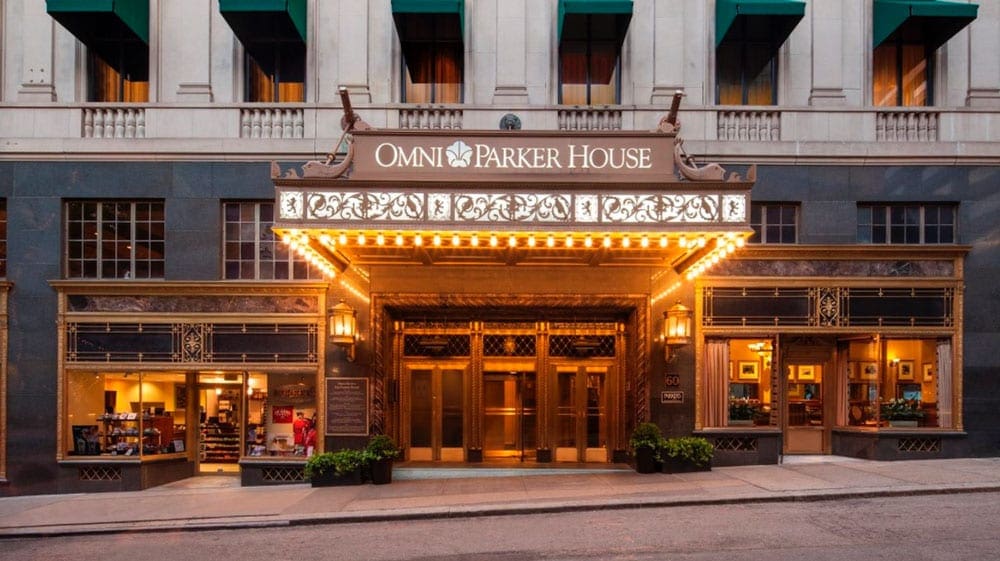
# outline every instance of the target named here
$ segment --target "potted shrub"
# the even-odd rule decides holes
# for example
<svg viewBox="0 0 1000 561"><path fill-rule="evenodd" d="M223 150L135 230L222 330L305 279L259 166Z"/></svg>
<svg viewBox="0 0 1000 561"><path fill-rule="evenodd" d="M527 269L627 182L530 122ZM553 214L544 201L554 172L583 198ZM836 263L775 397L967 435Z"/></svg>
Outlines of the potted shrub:
<svg viewBox="0 0 1000 561"><path fill-rule="evenodd" d="M729 425L752 425L755 416L757 412L757 407L748 400L744 398L730 400L729 407Z"/></svg>
<svg viewBox="0 0 1000 561"><path fill-rule="evenodd" d="M687 437L677 437L666 439L658 451L658 456L662 464L663 473L679 473L697 471L711 471L711 461L714 451L713 445L706 438L689 436Z"/></svg>
<svg viewBox="0 0 1000 561"><path fill-rule="evenodd" d="M635 468L638 473L653 473L657 471L656 460L656 452L662 441L662 434L660 429L656 424L647 422L638 424L633 431L629 443L635 458Z"/></svg>
<svg viewBox="0 0 1000 561"><path fill-rule="evenodd" d="M326 452L313 455L307 460L304 471L305 477L310 480L313 487L340 485L356 485L362 483L362 470L366 464L366 456L364 451L345 449L335 452Z"/></svg>
<svg viewBox="0 0 1000 561"><path fill-rule="evenodd" d="M393 461L400 456L400 451L393 440L388 435L376 435L370 439L365 449L365 453L369 463L372 483L377 484L386 484L391 483L392 477L392 473Z"/></svg>
<svg viewBox="0 0 1000 561"><path fill-rule="evenodd" d="M919 425L919 420L924 418L925 414L917 400L898 398L894 398L882 404L880 410L881 418L888 421L890 426L895 427L915 427Z"/></svg>

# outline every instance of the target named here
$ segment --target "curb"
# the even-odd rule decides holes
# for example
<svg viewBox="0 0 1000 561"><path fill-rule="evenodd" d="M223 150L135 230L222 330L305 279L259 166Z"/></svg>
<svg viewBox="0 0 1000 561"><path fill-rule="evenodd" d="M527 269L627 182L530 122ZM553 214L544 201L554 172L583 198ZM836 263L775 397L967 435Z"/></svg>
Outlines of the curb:
<svg viewBox="0 0 1000 561"><path fill-rule="evenodd" d="M838 491L796 492L787 494L735 497L669 499L643 498L628 500L584 500L571 502L523 503L488 505L476 505L391 511L368 511L290 516L273 515L157 520L134 522L81 523L73 525L10 527L0 529L0 540L4 539L165 532L182 532L336 524L347 524L415 520L431 520L612 510L753 504L830 501L840 500L927 495L993 493L1000 492L1000 484L970 486L924 487L909 487L894 489L869 489Z"/></svg>

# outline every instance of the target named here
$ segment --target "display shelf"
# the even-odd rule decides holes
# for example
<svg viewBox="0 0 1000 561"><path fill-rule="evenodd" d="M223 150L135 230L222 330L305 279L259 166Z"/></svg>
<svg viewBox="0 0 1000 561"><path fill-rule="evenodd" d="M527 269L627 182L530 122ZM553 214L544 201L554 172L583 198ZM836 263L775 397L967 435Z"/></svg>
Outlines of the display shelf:
<svg viewBox="0 0 1000 561"><path fill-rule="evenodd" d="M199 452L201 461L211 463L233 463L238 462L240 455L240 437L235 427L227 423L210 423L202 426Z"/></svg>

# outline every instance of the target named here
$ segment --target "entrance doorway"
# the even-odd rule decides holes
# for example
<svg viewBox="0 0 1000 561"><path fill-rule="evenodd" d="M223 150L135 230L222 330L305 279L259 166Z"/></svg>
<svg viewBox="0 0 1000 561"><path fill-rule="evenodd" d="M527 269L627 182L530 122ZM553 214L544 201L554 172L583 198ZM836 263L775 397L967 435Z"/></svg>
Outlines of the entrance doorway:
<svg viewBox="0 0 1000 561"><path fill-rule="evenodd" d="M570 462L608 462L608 393L607 388L608 368L600 366L556 366L556 447L555 460Z"/></svg>
<svg viewBox="0 0 1000 561"><path fill-rule="evenodd" d="M483 427L484 458L514 458L523 461L526 457L534 458L536 454L537 430L537 390L535 372L492 372L486 371L484 375L483 397L484 417Z"/></svg>
<svg viewBox="0 0 1000 561"><path fill-rule="evenodd" d="M246 413L244 409L243 373L225 373L223 374L199 374L197 388L199 407L198 473L238 473Z"/></svg>
<svg viewBox="0 0 1000 561"><path fill-rule="evenodd" d="M408 386L410 398L410 460L421 461L465 461L465 435L465 367L434 366L408 369Z"/></svg>

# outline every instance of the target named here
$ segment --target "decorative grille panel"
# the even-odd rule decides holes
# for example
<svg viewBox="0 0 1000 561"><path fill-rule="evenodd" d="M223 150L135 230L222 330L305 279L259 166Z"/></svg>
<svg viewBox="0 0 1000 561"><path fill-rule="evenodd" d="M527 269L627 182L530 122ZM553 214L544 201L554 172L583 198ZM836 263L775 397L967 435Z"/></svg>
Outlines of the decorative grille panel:
<svg viewBox="0 0 1000 561"><path fill-rule="evenodd" d="M266 482L301 482L305 480L303 467L299 466L277 466L275 467L264 467L262 470L262 480Z"/></svg>
<svg viewBox="0 0 1000 561"><path fill-rule="evenodd" d="M487 335L483 337L484 356L493 357L507 356L522 357L533 357L536 353L536 340L535 336L529 335Z"/></svg>
<svg viewBox="0 0 1000 561"><path fill-rule="evenodd" d="M754 437L717 437L714 441L714 446L716 450L721 451L754 452L758 450L758 438Z"/></svg>
<svg viewBox="0 0 1000 561"><path fill-rule="evenodd" d="M404 356L431 356L435 357L454 356L470 356L470 339L468 335L404 335Z"/></svg>
<svg viewBox="0 0 1000 561"><path fill-rule="evenodd" d="M941 439L938 437L905 437L897 439L897 451L902 452L916 452L935 453L941 451Z"/></svg>
<svg viewBox="0 0 1000 561"><path fill-rule="evenodd" d="M118 466L104 466L99 465L95 466L79 466L78 476L80 481L122 481L122 468Z"/></svg>
<svg viewBox="0 0 1000 561"><path fill-rule="evenodd" d="M555 335L550 338L549 355L556 357L615 357L615 336L611 335L601 336L583 336Z"/></svg>

